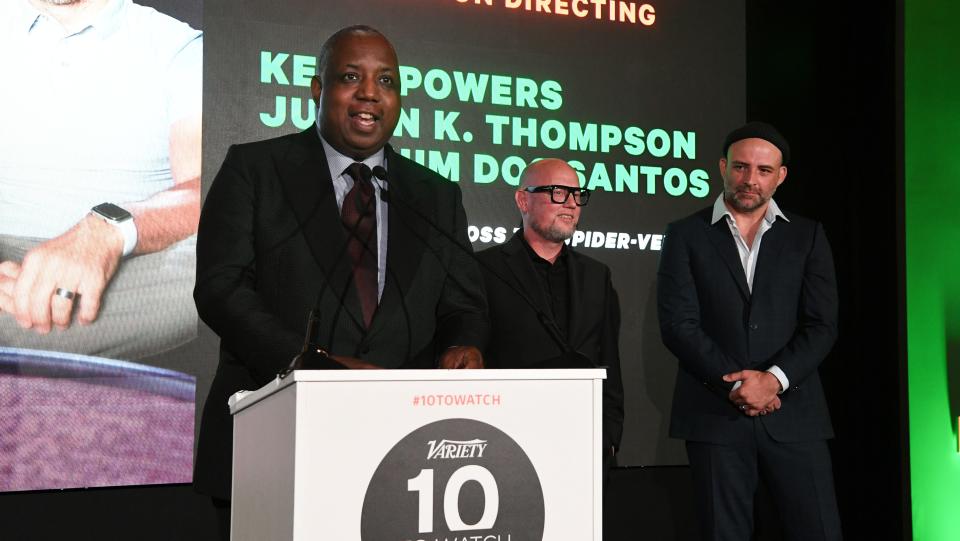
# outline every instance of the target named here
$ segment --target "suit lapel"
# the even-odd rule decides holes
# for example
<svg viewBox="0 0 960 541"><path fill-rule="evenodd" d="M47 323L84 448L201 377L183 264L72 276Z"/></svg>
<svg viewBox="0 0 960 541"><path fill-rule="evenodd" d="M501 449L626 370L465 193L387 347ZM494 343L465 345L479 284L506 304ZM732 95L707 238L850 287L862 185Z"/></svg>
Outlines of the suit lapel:
<svg viewBox="0 0 960 541"><path fill-rule="evenodd" d="M774 266L780 260L779 255L786 243L786 239L789 226L789 222L777 219L770 229L766 231L762 237L753 281L753 292L757 293L764 287L776 273Z"/></svg>
<svg viewBox="0 0 960 541"><path fill-rule="evenodd" d="M322 287L327 287L342 303L350 319L356 324L363 326L359 299L352 284L352 270L349 258L345 252L346 236L342 226L328 167L323 148L315 129L311 127L295 137L287 155L276 163L280 184L310 251L322 270L326 281Z"/></svg>
<svg viewBox="0 0 960 541"><path fill-rule="evenodd" d="M704 213L706 234L724 262L733 279L737 284L744 298L750 299L750 290L747 284L743 266L740 260L735 243L726 221L722 219L713 225L709 223L711 213Z"/></svg>

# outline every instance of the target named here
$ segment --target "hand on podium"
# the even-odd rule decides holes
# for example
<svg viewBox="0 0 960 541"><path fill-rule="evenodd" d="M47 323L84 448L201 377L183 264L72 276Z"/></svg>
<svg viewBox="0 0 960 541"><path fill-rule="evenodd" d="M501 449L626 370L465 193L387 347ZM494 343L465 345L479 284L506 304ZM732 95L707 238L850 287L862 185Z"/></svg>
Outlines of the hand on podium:
<svg viewBox="0 0 960 541"><path fill-rule="evenodd" d="M378 369L382 367L352 357L329 354L325 349L318 348L306 348L292 360L288 367L278 374L280 378L284 378L295 370L324 370L347 369Z"/></svg>
<svg viewBox="0 0 960 541"><path fill-rule="evenodd" d="M341 364L348 369L381 369L381 367L359 359L352 357L330 354L329 356L332 360Z"/></svg>
<svg viewBox="0 0 960 541"><path fill-rule="evenodd" d="M484 366L481 352L476 347L470 346L453 346L446 349L439 359L438 367L444 369L482 369Z"/></svg>

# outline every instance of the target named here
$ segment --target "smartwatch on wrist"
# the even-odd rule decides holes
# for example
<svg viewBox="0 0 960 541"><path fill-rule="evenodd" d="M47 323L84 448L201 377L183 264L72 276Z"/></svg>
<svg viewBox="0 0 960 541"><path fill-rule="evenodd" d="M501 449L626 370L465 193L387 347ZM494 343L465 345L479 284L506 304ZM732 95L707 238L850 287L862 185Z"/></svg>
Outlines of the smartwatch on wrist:
<svg viewBox="0 0 960 541"><path fill-rule="evenodd" d="M92 207L91 212L119 230L123 238L123 250L122 255L126 256L131 254L136 246L138 238L136 226L131 213L119 206L112 203L105 202Z"/></svg>

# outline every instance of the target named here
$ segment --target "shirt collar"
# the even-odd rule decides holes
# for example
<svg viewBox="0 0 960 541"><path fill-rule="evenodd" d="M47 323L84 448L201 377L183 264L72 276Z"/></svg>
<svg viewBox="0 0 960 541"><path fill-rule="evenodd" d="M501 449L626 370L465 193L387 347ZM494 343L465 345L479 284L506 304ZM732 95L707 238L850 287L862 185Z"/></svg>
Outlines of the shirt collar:
<svg viewBox="0 0 960 541"><path fill-rule="evenodd" d="M25 33L30 32L34 27L37 21L43 14L40 10L27 0L22 0L18 2L13 15L17 20L15 22L15 27L22 28Z"/></svg>
<svg viewBox="0 0 960 541"><path fill-rule="evenodd" d="M714 202L712 216L710 224L714 224L726 216L733 221L733 215L727 207L723 199L722 192ZM788 222L790 221L781 210L773 198L771 198L767 207L764 219L767 223L772 225L777 218L781 218Z"/></svg>
<svg viewBox="0 0 960 541"><path fill-rule="evenodd" d="M357 161L351 157L342 154L333 147L321 136L320 138L328 165L332 179L340 177L349 166ZM360 162L372 169L377 166L386 167L384 150L383 148ZM374 187L379 188L379 182L374 182Z"/></svg>
<svg viewBox="0 0 960 541"><path fill-rule="evenodd" d="M522 228L516 233L520 235L520 239L526 251L534 262L541 262L547 265L552 265L557 263L565 262L567 257L568 249L567 244L563 243L557 258L556 259L553 264L549 261L541 257L529 244L523 235L523 230Z"/></svg>
<svg viewBox="0 0 960 541"><path fill-rule="evenodd" d="M108 35L120 27L123 13L129 6L131 0L110 0L96 16L90 24L71 35L80 33L90 28L104 36ZM40 10L27 0L22 0L18 11L15 15L19 20L16 25L28 33L36 27L38 20L42 17L54 24L60 24Z"/></svg>
<svg viewBox="0 0 960 541"><path fill-rule="evenodd" d="M130 0L110 0L100 13L97 16L90 26L103 36L110 34L120 28L123 19L122 14L130 8Z"/></svg>

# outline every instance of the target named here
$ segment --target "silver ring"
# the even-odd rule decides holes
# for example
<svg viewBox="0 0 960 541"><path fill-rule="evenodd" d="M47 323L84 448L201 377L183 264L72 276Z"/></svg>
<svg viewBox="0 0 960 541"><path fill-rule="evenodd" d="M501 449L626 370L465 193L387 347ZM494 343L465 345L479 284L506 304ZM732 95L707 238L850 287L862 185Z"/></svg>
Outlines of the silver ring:
<svg viewBox="0 0 960 541"><path fill-rule="evenodd" d="M74 292L63 288L58 287L55 291L54 294L65 299L70 300L74 299L78 295Z"/></svg>
<svg viewBox="0 0 960 541"><path fill-rule="evenodd" d="M741 404L739 407L740 410L745 411L747 408L746 404Z"/></svg>

